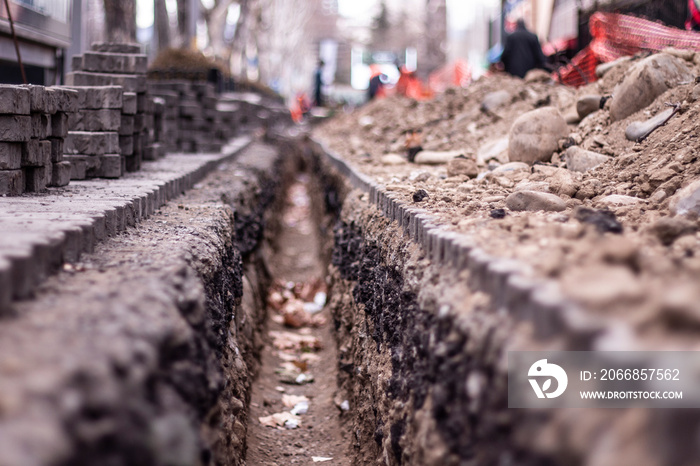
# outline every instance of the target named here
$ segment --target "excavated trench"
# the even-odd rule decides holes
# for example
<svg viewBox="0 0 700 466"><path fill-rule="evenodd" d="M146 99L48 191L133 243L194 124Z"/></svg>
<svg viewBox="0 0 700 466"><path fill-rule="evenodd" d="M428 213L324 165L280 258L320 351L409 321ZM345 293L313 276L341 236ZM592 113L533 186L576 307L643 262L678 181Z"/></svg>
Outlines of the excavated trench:
<svg viewBox="0 0 700 466"><path fill-rule="evenodd" d="M557 425L568 422L566 414L528 413L507 409L505 350L532 335L533 327L516 323L495 286L473 267L455 267L445 248L420 246L414 222L388 220L402 216L398 209L376 207L377 193L356 188L363 180L344 169L312 141L279 136L265 142L258 141L175 200L127 232L104 241L94 252L45 282L34 299L17 304L17 316L0 324L0 370L3 376L0 398L0 465L269 465L273 464L396 465L583 464L590 454L581 438L558 430ZM613 441L624 443L625 425L638 425L630 413L615 419L603 413L582 426L589 434L617 422Z"/></svg>

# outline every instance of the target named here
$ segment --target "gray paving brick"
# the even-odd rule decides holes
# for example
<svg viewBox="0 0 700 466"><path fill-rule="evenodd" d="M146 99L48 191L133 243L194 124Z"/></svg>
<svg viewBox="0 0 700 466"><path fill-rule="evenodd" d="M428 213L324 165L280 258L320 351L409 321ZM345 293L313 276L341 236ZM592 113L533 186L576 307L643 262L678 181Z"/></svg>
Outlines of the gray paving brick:
<svg viewBox="0 0 700 466"><path fill-rule="evenodd" d="M122 53L100 52L85 52L82 56L81 70L86 71L108 73L146 74L147 69L147 56L140 54Z"/></svg>
<svg viewBox="0 0 700 466"><path fill-rule="evenodd" d="M48 165L51 161L51 141L41 141L37 139L32 139L22 145L21 165L24 167L38 167Z"/></svg>
<svg viewBox="0 0 700 466"><path fill-rule="evenodd" d="M50 135L52 131L51 116L46 114L40 113L31 113L31 138L46 139Z"/></svg>
<svg viewBox="0 0 700 466"><path fill-rule="evenodd" d="M82 180L86 179L87 165L85 161L80 158L72 160L72 158L78 156L73 156L65 155L64 160L70 164L71 171L70 172L70 180Z"/></svg>
<svg viewBox="0 0 700 466"><path fill-rule="evenodd" d="M76 90L65 87L53 87L52 89L54 93L56 102L56 111L70 113L77 111L79 109L78 104L79 94Z"/></svg>
<svg viewBox="0 0 700 466"><path fill-rule="evenodd" d="M51 144L51 162L56 163L63 161L64 147L64 138L50 138L49 140Z"/></svg>
<svg viewBox="0 0 700 466"><path fill-rule="evenodd" d="M0 170L0 195L16 196L22 194L25 188L24 175L23 170Z"/></svg>
<svg viewBox="0 0 700 466"><path fill-rule="evenodd" d="M122 113L129 115L133 115L136 114L138 106L138 100L136 92L124 92L123 97L123 102Z"/></svg>
<svg viewBox="0 0 700 466"><path fill-rule="evenodd" d="M0 142L0 170L15 170L21 168L22 152L22 143L4 142Z"/></svg>
<svg viewBox="0 0 700 466"><path fill-rule="evenodd" d="M123 136L119 135L119 141L122 155L127 156L132 155L134 150L134 141L133 136Z"/></svg>
<svg viewBox="0 0 700 466"><path fill-rule="evenodd" d="M127 75L100 73L95 73L80 71L74 71L66 75L66 83L69 87L78 86L100 86L117 85L122 86L125 92L145 92L147 87L145 75Z"/></svg>
<svg viewBox="0 0 700 466"><path fill-rule="evenodd" d="M91 43L91 50L93 51L100 52L117 53L138 54L142 53L142 46L139 44L126 44L120 43L116 44L110 43Z"/></svg>
<svg viewBox="0 0 700 466"><path fill-rule="evenodd" d="M51 116L51 136L57 138L65 138L70 128L69 123L69 118L67 113L61 112L57 112Z"/></svg>
<svg viewBox="0 0 700 466"><path fill-rule="evenodd" d="M23 168L25 180L25 190L28 192L41 192L46 189L47 185L46 167L43 166L39 167L29 167Z"/></svg>
<svg viewBox="0 0 700 466"><path fill-rule="evenodd" d="M121 86L83 86L79 87L67 87L78 92L78 105L80 109L101 109L105 108L120 109L123 105L123 90Z"/></svg>
<svg viewBox="0 0 700 466"><path fill-rule="evenodd" d="M10 114L29 115L30 111L30 94L28 88L13 85L1 84L0 87L0 114Z"/></svg>
<svg viewBox="0 0 700 466"><path fill-rule="evenodd" d="M119 130L120 137L121 136L133 135L134 131L134 126L135 116L133 115L121 114L121 124Z"/></svg>
<svg viewBox="0 0 700 466"><path fill-rule="evenodd" d="M122 176L122 156L118 154L107 154L100 157L100 166L96 173L96 177L109 178L118 178ZM88 176L90 173L88 170Z"/></svg>
<svg viewBox="0 0 700 466"><path fill-rule="evenodd" d="M18 115L0 115L0 141L15 142L22 142L27 141L30 139L32 132L32 119L30 116Z"/></svg>
<svg viewBox="0 0 700 466"><path fill-rule="evenodd" d="M69 122L70 131L119 131L121 123L121 113L119 109L101 109L97 110L89 109L83 109L70 115Z"/></svg>
<svg viewBox="0 0 700 466"><path fill-rule="evenodd" d="M70 181L71 173L71 166L70 162L58 162L52 164L52 174L50 186L55 187L62 187L68 185Z"/></svg>
<svg viewBox="0 0 700 466"><path fill-rule="evenodd" d="M101 155L107 153L119 153L119 137L117 132L88 132L70 131L67 136L64 143L64 154Z"/></svg>

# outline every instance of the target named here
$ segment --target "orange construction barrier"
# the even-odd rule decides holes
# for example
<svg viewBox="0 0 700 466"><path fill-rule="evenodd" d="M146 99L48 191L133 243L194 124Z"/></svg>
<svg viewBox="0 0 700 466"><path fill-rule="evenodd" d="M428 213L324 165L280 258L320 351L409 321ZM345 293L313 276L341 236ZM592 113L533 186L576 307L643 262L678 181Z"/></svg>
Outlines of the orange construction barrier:
<svg viewBox="0 0 700 466"><path fill-rule="evenodd" d="M590 17L589 28L593 39L589 45L578 53L572 60L571 64L553 73L553 79L565 84L577 87L596 80L595 69L598 64L612 61L623 56L630 56L645 50L657 52L667 47L673 47L700 51L700 33L670 27L651 21L632 16L613 13L596 12Z"/></svg>
<svg viewBox="0 0 700 466"><path fill-rule="evenodd" d="M449 87L455 86L458 87L466 87L471 83L472 75L469 65L463 60L458 59L451 63L446 65L430 74L428 82L431 90L436 93L443 92Z"/></svg>

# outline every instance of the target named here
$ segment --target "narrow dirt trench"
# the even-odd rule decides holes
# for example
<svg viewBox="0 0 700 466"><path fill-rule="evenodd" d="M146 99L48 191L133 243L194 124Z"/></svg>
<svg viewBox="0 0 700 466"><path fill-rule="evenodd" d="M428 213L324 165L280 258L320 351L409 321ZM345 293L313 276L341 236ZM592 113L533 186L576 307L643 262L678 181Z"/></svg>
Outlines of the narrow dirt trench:
<svg viewBox="0 0 700 466"><path fill-rule="evenodd" d="M327 309L320 310L326 293L324 266L320 259L318 231L312 221L310 201L307 190L309 179L306 174L299 174L287 190L285 206L280 221L281 228L272 246L274 252L269 264L274 283L267 300L268 321L259 374L253 385L249 414L247 465L328 464L349 466L350 460L340 418L345 407L344 400L334 399L337 389L337 351L331 328L331 319Z"/></svg>

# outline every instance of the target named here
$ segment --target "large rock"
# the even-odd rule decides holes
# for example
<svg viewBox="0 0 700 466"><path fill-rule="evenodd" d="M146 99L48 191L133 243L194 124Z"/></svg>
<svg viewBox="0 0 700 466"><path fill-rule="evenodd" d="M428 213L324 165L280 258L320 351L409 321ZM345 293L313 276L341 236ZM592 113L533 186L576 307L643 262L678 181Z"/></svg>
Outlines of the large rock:
<svg viewBox="0 0 700 466"><path fill-rule="evenodd" d="M532 164L538 161L548 161L558 148L558 140L568 135L568 128L566 122L558 110L552 107L544 107L521 115L512 125L509 136L509 160Z"/></svg>
<svg viewBox="0 0 700 466"><path fill-rule="evenodd" d="M591 151L585 150L577 146L570 146L565 153L565 159L568 169L575 172L585 172L596 167L601 164L609 160L611 157Z"/></svg>
<svg viewBox="0 0 700 466"><path fill-rule="evenodd" d="M566 209L566 205L564 201L556 195L543 192L533 191L518 191L509 195L506 200L506 206L513 211L562 211Z"/></svg>
<svg viewBox="0 0 700 466"><path fill-rule="evenodd" d="M665 53L661 53L649 57L632 66L623 82L615 89L614 96L610 109L610 114L613 121L619 121L648 106L660 95L680 82L692 80L694 76L685 64L677 58Z"/></svg>

